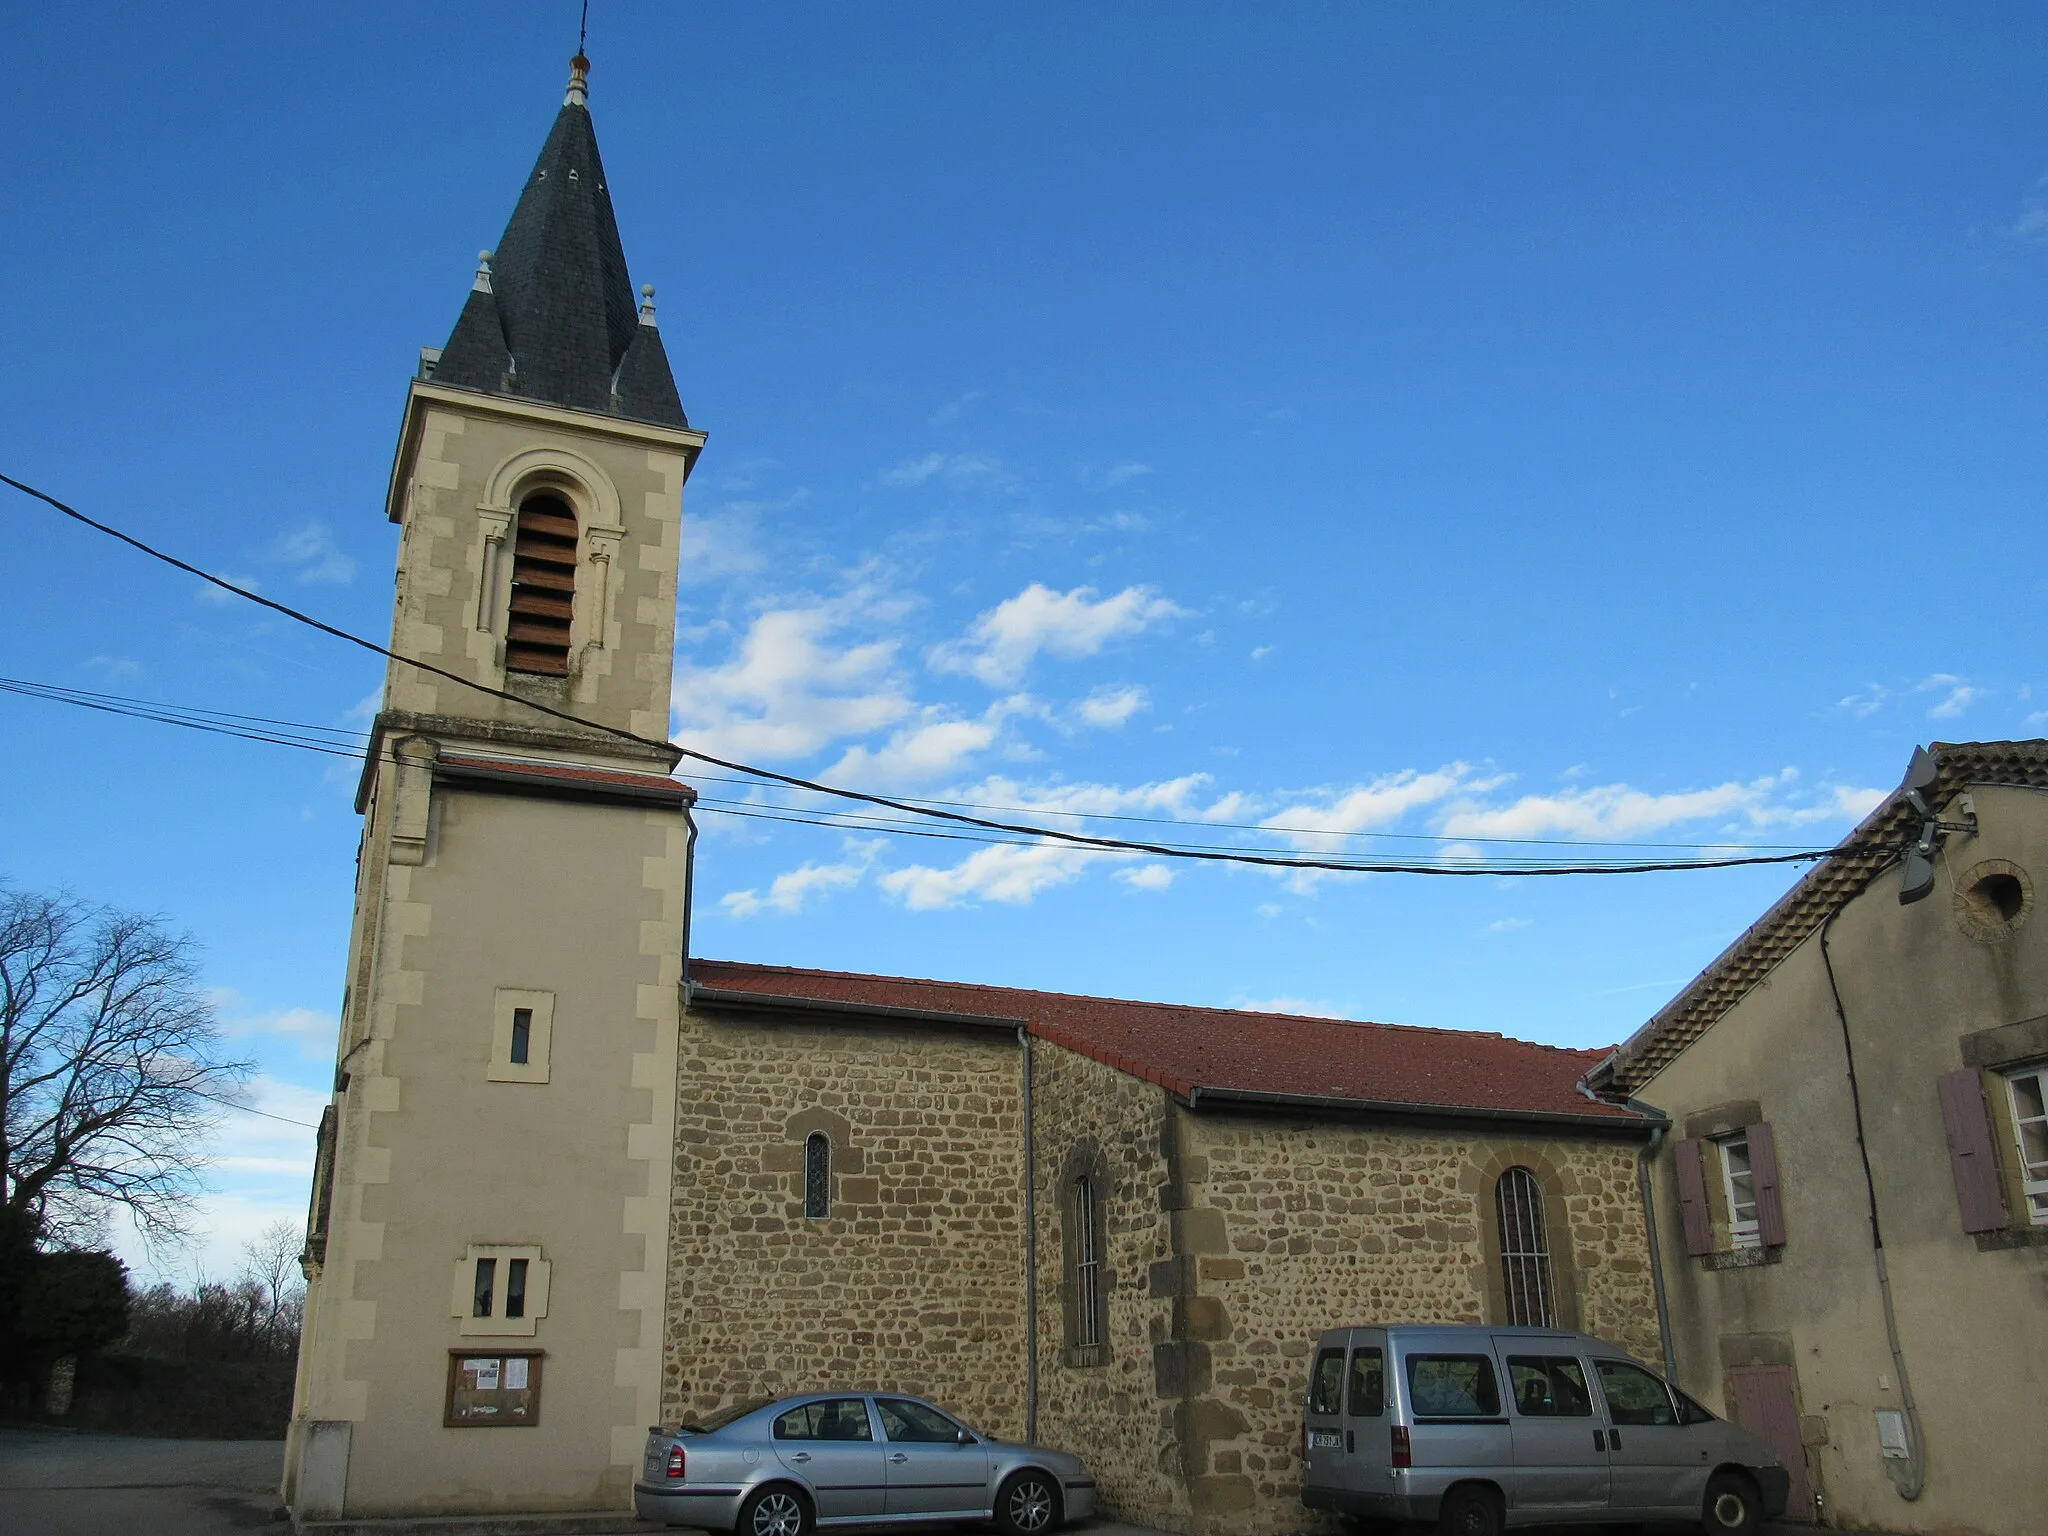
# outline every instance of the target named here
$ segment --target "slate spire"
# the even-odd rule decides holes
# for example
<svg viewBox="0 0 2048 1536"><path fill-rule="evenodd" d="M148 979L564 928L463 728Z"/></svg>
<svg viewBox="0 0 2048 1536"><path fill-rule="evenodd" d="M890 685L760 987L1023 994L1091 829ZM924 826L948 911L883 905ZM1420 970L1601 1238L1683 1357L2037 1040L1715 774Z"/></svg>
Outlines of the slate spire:
<svg viewBox="0 0 2048 1536"><path fill-rule="evenodd" d="M434 381L673 426L687 425L651 312L636 305L587 101L588 59L575 57L565 100L495 252L483 259L475 284L433 374Z"/></svg>

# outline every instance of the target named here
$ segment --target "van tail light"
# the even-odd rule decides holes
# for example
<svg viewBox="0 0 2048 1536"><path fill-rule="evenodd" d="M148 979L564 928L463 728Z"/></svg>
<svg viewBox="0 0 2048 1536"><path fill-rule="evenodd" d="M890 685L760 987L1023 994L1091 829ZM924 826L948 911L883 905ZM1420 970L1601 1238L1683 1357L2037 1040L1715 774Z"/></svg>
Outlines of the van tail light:
<svg viewBox="0 0 2048 1536"><path fill-rule="evenodd" d="M1413 1467L1410 1431L1407 1426L1398 1424L1391 1427L1391 1466L1398 1469Z"/></svg>
<svg viewBox="0 0 2048 1536"><path fill-rule="evenodd" d="M667 1458L665 1471L667 1479L680 1479L685 1476L686 1460L684 1446L675 1443L670 1449Z"/></svg>

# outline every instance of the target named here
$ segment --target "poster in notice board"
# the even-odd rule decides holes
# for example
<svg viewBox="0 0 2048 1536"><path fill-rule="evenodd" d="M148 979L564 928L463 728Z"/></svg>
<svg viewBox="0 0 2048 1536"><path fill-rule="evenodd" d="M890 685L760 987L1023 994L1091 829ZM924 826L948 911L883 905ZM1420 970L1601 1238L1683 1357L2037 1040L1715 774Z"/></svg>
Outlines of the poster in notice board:
<svg viewBox="0 0 2048 1536"><path fill-rule="evenodd" d="M542 1353L538 1351L492 1351L450 1351L444 1425L451 1427L522 1427L537 1424L540 1404Z"/></svg>

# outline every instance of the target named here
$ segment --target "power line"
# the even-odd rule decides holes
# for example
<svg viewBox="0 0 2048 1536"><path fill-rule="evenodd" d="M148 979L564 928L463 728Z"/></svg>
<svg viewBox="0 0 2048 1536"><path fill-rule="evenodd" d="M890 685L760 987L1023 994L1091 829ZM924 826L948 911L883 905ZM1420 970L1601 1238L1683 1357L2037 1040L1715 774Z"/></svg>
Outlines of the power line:
<svg viewBox="0 0 2048 1536"><path fill-rule="evenodd" d="M246 1114L257 1116L307 1129L318 1131L320 1127L317 1123L301 1121L256 1108L227 1098L193 1089L187 1089L193 1096L213 1102Z"/></svg>
<svg viewBox="0 0 2048 1536"><path fill-rule="evenodd" d="M1431 864L1386 860L1337 860L1231 850L1201 849L1097 836L1063 829L1006 822L833 785L727 759L594 721L474 680L434 664L395 651L219 577L82 512L34 486L0 472L0 481L105 535L225 591L367 651L549 717L640 746L676 751L691 759L802 790L899 811L918 817L1080 847L1198 861L1305 870L1468 876L1618 874L1808 862L1829 856L1833 848L1697 860L1591 864L1529 865L1504 870L1481 863Z"/></svg>

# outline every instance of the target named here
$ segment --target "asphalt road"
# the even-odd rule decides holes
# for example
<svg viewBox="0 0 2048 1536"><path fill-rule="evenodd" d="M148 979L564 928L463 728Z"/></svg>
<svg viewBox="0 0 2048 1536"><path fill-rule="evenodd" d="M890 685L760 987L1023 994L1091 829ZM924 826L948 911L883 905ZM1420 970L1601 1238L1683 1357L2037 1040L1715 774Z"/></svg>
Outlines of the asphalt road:
<svg viewBox="0 0 2048 1536"><path fill-rule="evenodd" d="M0 1428L0 1531L9 1536L222 1536L255 1531L287 1531L277 1493L282 1467L283 1441L216 1441L144 1439Z"/></svg>
<svg viewBox="0 0 2048 1536"><path fill-rule="evenodd" d="M236 1536L236 1532L289 1531L277 1494L283 1454L282 1441L208 1441L129 1438L0 1428L0 1532L8 1536ZM1075 1536L1159 1536L1139 1528L1098 1520L1079 1528ZM1771 1532L1812 1536L1813 1527L1773 1526Z"/></svg>

